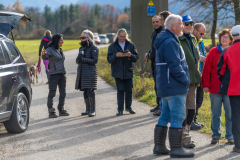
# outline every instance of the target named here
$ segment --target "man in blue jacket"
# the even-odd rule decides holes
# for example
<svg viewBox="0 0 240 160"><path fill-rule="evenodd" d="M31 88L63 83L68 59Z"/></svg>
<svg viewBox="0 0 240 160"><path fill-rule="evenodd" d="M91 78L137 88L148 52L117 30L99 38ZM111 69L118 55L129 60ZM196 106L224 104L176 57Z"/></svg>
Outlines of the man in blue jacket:
<svg viewBox="0 0 240 160"><path fill-rule="evenodd" d="M183 50L179 43L178 37L183 29L182 17L172 14L167 18L165 22L165 26L166 30L158 34L156 38L154 43L154 47L156 50L155 60L156 64L156 81L157 93L158 97L162 97L162 113L155 128L154 133L154 141L155 145L152 153L159 155L164 154L170 154L170 158L187 158L194 157L194 153L188 152L185 151L182 144L182 133L183 135L182 124L186 116L186 110L185 106L186 100L186 96L190 84L188 66L186 62L185 55ZM165 144L168 127L166 126L171 119L171 124L169 130L169 139L171 151L167 148Z"/></svg>

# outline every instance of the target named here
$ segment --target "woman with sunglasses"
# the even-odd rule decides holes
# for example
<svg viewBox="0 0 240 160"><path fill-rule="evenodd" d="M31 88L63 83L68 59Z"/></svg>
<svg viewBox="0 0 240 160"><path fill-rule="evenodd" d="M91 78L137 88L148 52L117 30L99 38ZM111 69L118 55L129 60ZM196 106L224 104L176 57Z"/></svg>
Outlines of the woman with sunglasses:
<svg viewBox="0 0 240 160"><path fill-rule="evenodd" d="M201 85L205 93L209 92L211 104L211 110L212 114L211 119L211 128L213 133L212 138L211 144L215 144L218 143L221 136L220 129L221 124L221 120L222 104L223 104L225 112L225 117L226 125L225 123L226 128L226 132L225 136L228 141L229 144L234 144L233 136L232 131L231 110L229 96L225 95L222 95L218 94L221 83L219 79L218 78L217 71L217 67L221 53L222 51L228 47L233 42L233 38L231 36L231 29L223 29L219 34L219 41L220 43L215 47L211 49L206 58L205 64L204 65L202 77L202 81Z"/></svg>
<svg viewBox="0 0 240 160"><path fill-rule="evenodd" d="M95 104L96 106L95 99L95 94L94 90L98 89L97 88L97 72L98 52L98 48L94 45L94 41L93 40L94 36L92 32L89 30L84 30L81 35L80 39L81 39L80 47L78 57L76 58L76 62L78 65L77 71L77 75L75 87L76 90L79 90L84 92L83 94L86 106L86 111L81 114L84 115L89 115L89 117L92 117L96 115L95 110Z"/></svg>

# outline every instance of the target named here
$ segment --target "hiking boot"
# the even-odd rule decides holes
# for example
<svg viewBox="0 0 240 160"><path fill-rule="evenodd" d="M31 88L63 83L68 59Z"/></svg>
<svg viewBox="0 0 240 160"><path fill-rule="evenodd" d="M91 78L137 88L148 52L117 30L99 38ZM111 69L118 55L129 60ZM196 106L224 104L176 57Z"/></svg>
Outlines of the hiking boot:
<svg viewBox="0 0 240 160"><path fill-rule="evenodd" d="M228 144L230 145L234 145L234 139L228 139Z"/></svg>
<svg viewBox="0 0 240 160"><path fill-rule="evenodd" d="M198 125L200 125L203 129L204 126L205 125L197 122L194 123Z"/></svg>
<svg viewBox="0 0 240 160"><path fill-rule="evenodd" d="M197 124L198 123L192 122L191 125L190 130L198 130L202 128L202 126Z"/></svg>
<svg viewBox="0 0 240 160"><path fill-rule="evenodd" d="M169 154L170 150L170 149L166 147L165 143L167 134L168 127L164 127L162 126L156 125L154 131L154 141L155 147L154 145L153 153L157 155L165 155Z"/></svg>
<svg viewBox="0 0 240 160"><path fill-rule="evenodd" d="M54 108L49 108L48 110L49 114L49 118L57 118L59 116L57 116Z"/></svg>
<svg viewBox="0 0 240 160"><path fill-rule="evenodd" d="M237 152L240 153L240 148L233 147L233 152Z"/></svg>
<svg viewBox="0 0 240 160"><path fill-rule="evenodd" d="M68 114L66 110L59 110L59 116L69 116L69 112Z"/></svg>
<svg viewBox="0 0 240 160"><path fill-rule="evenodd" d="M170 157L173 158L190 158L194 157L194 153L185 151L185 150L182 145L182 136L183 132L182 128L169 128L169 141L171 150L170 151Z"/></svg>
<svg viewBox="0 0 240 160"><path fill-rule="evenodd" d="M158 110L154 113L152 114L155 116L160 116L161 114L161 110L160 109Z"/></svg>
<svg viewBox="0 0 240 160"><path fill-rule="evenodd" d="M211 144L215 144L219 143L219 139L216 138L212 138L211 143Z"/></svg>
<svg viewBox="0 0 240 160"><path fill-rule="evenodd" d="M125 109L125 111L129 112L130 114L134 114L137 113L133 110L132 109L132 108L128 108L130 109Z"/></svg>
<svg viewBox="0 0 240 160"><path fill-rule="evenodd" d="M189 142L188 144L184 144L183 147L186 148L194 148L195 146L194 141Z"/></svg>
<svg viewBox="0 0 240 160"><path fill-rule="evenodd" d="M156 106L156 107L150 110L150 112L156 112L159 108L159 106Z"/></svg>
<svg viewBox="0 0 240 160"><path fill-rule="evenodd" d="M123 115L123 111L119 111L115 114L118 116L119 116Z"/></svg>

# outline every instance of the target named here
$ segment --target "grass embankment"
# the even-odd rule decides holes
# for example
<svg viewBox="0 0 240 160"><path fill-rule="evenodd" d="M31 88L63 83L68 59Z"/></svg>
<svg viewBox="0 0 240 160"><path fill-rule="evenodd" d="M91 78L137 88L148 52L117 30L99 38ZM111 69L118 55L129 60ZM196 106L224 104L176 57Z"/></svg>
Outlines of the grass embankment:
<svg viewBox="0 0 240 160"><path fill-rule="evenodd" d="M29 66L30 66L38 62L38 56L39 48L41 40L42 39L37 39L39 40L16 40L15 43L19 50L23 56L25 60L28 65ZM80 47L80 43L79 45L80 40L64 40L64 43L62 48L64 52L65 51L78 48Z"/></svg>
<svg viewBox="0 0 240 160"><path fill-rule="evenodd" d="M156 97L154 89L154 82L153 78L149 78L149 76L144 76L144 74L140 74L136 72L134 73L133 82L133 96L139 100L140 101L148 104L152 106L156 106ZM198 131L205 133L210 134L208 135L212 134L211 127L211 108L209 95L208 93L204 95L204 99L203 104L199 111L198 121L199 123L203 123L205 127ZM101 77L110 84L115 87L116 87L115 81L113 77L111 75L111 69L110 65L107 61L107 48L101 48L99 52L98 72L100 77ZM225 135L225 121L224 110L223 110L221 118L222 120L221 125L221 127L222 139Z"/></svg>

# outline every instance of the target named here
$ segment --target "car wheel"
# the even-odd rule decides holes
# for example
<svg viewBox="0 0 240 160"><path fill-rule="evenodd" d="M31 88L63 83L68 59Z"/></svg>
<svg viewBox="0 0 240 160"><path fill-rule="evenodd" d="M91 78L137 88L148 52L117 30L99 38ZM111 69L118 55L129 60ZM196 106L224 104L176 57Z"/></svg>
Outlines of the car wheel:
<svg viewBox="0 0 240 160"><path fill-rule="evenodd" d="M28 101L26 97L23 93L18 93L17 98L14 104L12 111L11 119L8 121L4 123L6 130L10 133L21 133L25 131L28 127L29 121L29 105Z"/></svg>

